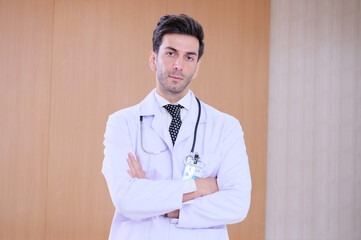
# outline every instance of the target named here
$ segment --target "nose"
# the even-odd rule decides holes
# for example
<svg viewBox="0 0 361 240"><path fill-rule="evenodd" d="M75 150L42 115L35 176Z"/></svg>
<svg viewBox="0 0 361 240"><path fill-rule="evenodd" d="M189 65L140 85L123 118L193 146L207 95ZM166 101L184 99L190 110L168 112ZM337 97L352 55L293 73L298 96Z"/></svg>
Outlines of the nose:
<svg viewBox="0 0 361 240"><path fill-rule="evenodd" d="M181 71L183 69L183 65L182 58L180 57L178 57L174 63L173 65L173 69L179 71Z"/></svg>

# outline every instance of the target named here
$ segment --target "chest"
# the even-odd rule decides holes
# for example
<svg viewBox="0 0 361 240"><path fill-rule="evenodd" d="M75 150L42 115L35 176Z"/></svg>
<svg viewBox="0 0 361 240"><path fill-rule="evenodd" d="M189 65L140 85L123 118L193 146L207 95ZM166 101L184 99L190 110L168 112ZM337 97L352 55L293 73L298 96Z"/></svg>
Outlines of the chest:
<svg viewBox="0 0 361 240"><path fill-rule="evenodd" d="M149 179L170 179L177 180L182 179L183 173L185 167L184 160L190 154L194 141L194 130L195 124L187 126L182 125L174 147L171 141L168 126L164 125L162 128L156 129L153 121L153 117L143 118L142 126L140 126L134 141L135 150L143 170ZM216 127L211 124L205 123L199 123L194 151L198 153L203 164L202 177L216 177L222 157L222 149L221 132Z"/></svg>

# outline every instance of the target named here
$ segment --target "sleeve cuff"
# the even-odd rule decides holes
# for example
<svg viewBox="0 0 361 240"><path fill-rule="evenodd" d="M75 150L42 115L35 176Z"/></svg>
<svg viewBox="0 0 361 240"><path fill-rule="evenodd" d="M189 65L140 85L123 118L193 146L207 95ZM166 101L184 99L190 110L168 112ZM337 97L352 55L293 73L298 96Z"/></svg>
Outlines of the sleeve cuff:
<svg viewBox="0 0 361 240"><path fill-rule="evenodd" d="M184 180L184 184L183 193L184 194L197 191L197 186L196 188L195 180L193 179L187 179L189 180Z"/></svg>

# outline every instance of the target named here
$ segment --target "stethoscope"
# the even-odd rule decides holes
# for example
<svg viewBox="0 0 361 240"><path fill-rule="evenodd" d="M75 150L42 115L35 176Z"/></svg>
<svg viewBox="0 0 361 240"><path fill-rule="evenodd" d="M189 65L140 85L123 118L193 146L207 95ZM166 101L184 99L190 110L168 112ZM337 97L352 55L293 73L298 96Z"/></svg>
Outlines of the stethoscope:
<svg viewBox="0 0 361 240"><path fill-rule="evenodd" d="M192 147L190 155L189 155L185 158L188 159L192 158L193 162L197 163L199 157L197 153L194 154L194 150L197 136L197 131L201 114L201 105L199 99L196 97L195 97L197 101L198 105L198 115L194 131L194 135ZM141 134L140 132L141 138L141 146L144 152L148 153L149 154L156 155L161 153L167 150L167 148L164 149L160 151L156 152L147 151L144 147L143 142L143 116L140 116L140 128Z"/></svg>

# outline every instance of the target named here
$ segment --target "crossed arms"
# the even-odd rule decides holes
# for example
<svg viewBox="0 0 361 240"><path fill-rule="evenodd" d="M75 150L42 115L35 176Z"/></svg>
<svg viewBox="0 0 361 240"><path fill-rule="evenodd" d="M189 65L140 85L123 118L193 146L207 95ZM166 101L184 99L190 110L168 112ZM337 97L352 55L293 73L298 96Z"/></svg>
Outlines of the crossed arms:
<svg viewBox="0 0 361 240"><path fill-rule="evenodd" d="M184 202L195 199L196 198L208 195L216 192L219 190L218 187L216 179L211 177L209 178L196 178L195 181L197 189L195 192L192 192L183 194L182 202ZM128 174L133 178L143 179L147 179L147 178L139 162L135 156L131 153L129 153L128 156L127 162L129 166ZM168 217L173 218L179 218L179 209L178 209L171 212L164 214Z"/></svg>
<svg viewBox="0 0 361 240"><path fill-rule="evenodd" d="M177 227L190 228L205 228L234 223L241 221L246 217L250 206L251 184L248 160L243 137L243 133L238 121L231 121L224 125L228 127L217 134L221 135L220 142L222 151L216 157L221 157L220 164L215 168L217 178L201 178L195 180L197 191L184 194L185 182L181 180L157 179L158 180L147 179L140 164L128 155L129 150L135 152L136 136L138 126L133 119L125 118L122 112L109 116L106 130L104 143L105 147L104 152L105 156L102 171L106 179L111 197L116 210L118 221L140 220L167 214L171 217L179 217ZM129 158L129 164L125 159Z"/></svg>

